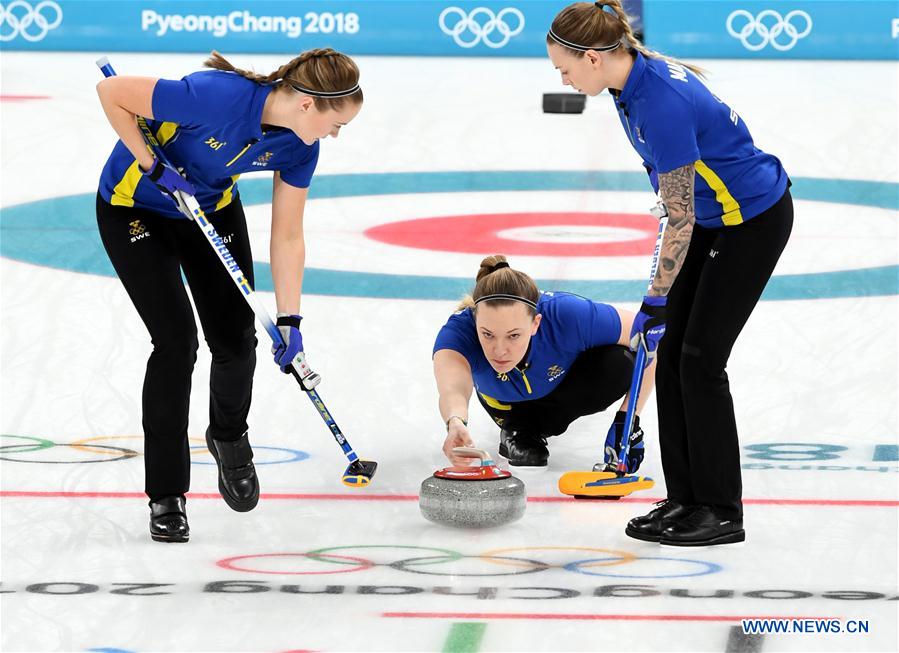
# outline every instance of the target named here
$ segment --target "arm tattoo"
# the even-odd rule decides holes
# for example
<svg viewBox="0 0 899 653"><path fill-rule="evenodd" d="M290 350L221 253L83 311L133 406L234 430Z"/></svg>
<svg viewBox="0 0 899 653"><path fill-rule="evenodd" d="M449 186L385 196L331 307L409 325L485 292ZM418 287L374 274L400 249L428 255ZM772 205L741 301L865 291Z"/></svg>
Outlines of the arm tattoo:
<svg viewBox="0 0 899 653"><path fill-rule="evenodd" d="M659 175L659 186L661 195L668 208L669 220L664 236L659 263L649 295L658 296L666 296L681 268L691 239L695 219L694 202L694 179L695 169L692 163L670 172Z"/></svg>

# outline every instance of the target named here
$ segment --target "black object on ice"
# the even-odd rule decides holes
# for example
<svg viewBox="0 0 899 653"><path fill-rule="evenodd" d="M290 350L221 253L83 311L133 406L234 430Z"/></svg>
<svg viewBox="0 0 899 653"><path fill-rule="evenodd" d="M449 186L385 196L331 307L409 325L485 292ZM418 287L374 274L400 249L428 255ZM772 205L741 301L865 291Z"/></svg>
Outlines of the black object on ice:
<svg viewBox="0 0 899 653"><path fill-rule="evenodd" d="M543 113L550 113L580 114L584 111L586 103L586 95L578 93L545 93L543 96Z"/></svg>

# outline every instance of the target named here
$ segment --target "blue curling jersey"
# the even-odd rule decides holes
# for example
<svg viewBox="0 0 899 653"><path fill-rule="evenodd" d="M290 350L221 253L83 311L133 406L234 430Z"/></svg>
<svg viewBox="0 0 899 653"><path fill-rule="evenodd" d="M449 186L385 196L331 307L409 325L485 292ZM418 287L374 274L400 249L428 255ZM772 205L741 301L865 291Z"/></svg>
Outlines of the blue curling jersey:
<svg viewBox="0 0 899 653"><path fill-rule="evenodd" d="M148 123L169 160L183 170L197 191L196 198L205 212L210 213L225 207L237 197L237 180L242 173L260 171L279 171L284 182L299 188L308 188L318 160L319 144L307 145L289 129L271 127L261 128L262 112L267 97L274 87L257 83L231 72L209 70L193 73L179 80L159 80L155 85L152 98L153 119ZM143 176L134 157L120 140L115 146L102 172L98 191L102 198L112 205L144 208L172 218L182 218L171 199L160 192L153 182Z"/></svg>
<svg viewBox="0 0 899 653"><path fill-rule="evenodd" d="M474 315L469 307L452 315L439 332L433 350L450 349L464 355L471 369L475 389L488 404L499 409L509 409L507 402L517 402L538 399L547 395L560 384L578 355L590 348L617 343L621 334L621 322L615 307L572 294L559 292L543 292L537 303L537 311L543 316L536 334L532 337L524 363L504 374L496 372L488 361L479 342Z"/></svg>
<svg viewBox="0 0 899 653"><path fill-rule="evenodd" d="M788 177L779 159L755 147L749 130L739 115L719 99L686 67L638 54L620 95L613 97L623 126L633 146L642 158L657 193L657 175L691 164L695 165L695 201L696 223L703 227L714 228L738 225L764 212L779 200L787 189Z"/></svg>

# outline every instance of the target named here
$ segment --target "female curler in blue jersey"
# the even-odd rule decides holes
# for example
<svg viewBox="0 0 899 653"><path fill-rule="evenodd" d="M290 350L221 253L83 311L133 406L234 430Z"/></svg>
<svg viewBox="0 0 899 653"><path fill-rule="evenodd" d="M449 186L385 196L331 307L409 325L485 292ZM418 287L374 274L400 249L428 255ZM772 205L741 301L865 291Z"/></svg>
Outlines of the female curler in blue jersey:
<svg viewBox="0 0 899 653"><path fill-rule="evenodd" d="M651 356L657 352L657 395L660 447L668 496L654 511L630 521L625 533L638 539L680 546L699 546L744 541L739 443L726 367L734 343L758 301L789 238L794 217L787 174L777 158L756 148L743 118L701 82L703 71L647 49L637 41L619 0L574 3L557 14L546 37L548 55L565 84L593 97L608 88L629 142L641 158L653 186L667 206L669 218L656 275L633 325L632 346L642 333Z"/></svg>
<svg viewBox="0 0 899 653"><path fill-rule="evenodd" d="M237 180L245 172L273 172L270 254L278 314L277 323L285 344L273 349L275 363L284 371L303 353L300 307L305 255L303 216L309 185L317 164L321 138L334 137L359 113L363 99L357 65L348 57L329 48L306 51L267 76L237 69L215 51L204 64L213 70L192 73L179 80L121 76L108 77L98 84L98 95L109 122L120 138L102 171L96 204L99 230L111 262L149 332L153 344L143 384L142 407L145 444L145 487L151 509L150 534L155 541L184 542L190 536L185 507L190 465L187 431L191 378L198 348L197 327L181 274L185 277L211 353L209 424L205 438L218 466L220 492L228 505L236 511L250 511L258 503L259 489L247 427L256 357L254 315L199 229L180 213L174 201L182 191L194 196L237 264L253 285L251 248ZM135 117L143 116L170 165L156 159L147 146ZM309 385L319 377L309 371Z"/></svg>
<svg viewBox="0 0 899 653"><path fill-rule="evenodd" d="M564 292L540 292L531 276L510 267L504 256L494 255L482 260L473 292L439 331L433 350L433 365L439 393L439 410L448 430L443 450L453 464L468 464L452 452L455 446L474 446L467 427L469 402L473 389L479 401L500 429L499 453L513 466L546 467L548 459L547 437L563 434L572 422L581 417L603 411L620 400L620 405L607 433L604 463L617 464L635 358L628 348L634 313ZM636 417L627 464L630 474L637 470L643 458L642 430ZM638 414L652 389L654 366L649 367L636 402Z"/></svg>

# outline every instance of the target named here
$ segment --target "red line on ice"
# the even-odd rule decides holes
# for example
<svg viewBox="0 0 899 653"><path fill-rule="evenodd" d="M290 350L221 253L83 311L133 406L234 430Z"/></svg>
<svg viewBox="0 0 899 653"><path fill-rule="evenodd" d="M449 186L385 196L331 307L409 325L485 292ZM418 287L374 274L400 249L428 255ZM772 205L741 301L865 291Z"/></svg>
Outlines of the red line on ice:
<svg viewBox="0 0 899 653"><path fill-rule="evenodd" d="M419 495L407 494L388 494L358 493L349 494L313 493L262 493L261 500L311 500L334 501L416 501ZM827 506L894 507L899 507L899 500L809 499L759 498L742 500L745 505ZM139 492L92 491L27 491L5 490L0 492L0 497L7 498L23 497L34 498L63 498L70 499L83 498L144 499L146 494ZM570 497L562 496L533 496L528 498L529 502L574 503L591 503L587 500L579 501ZM625 497L614 503L651 503L659 501L662 497ZM192 492L187 495L189 499L221 499L218 492Z"/></svg>
<svg viewBox="0 0 899 653"><path fill-rule="evenodd" d="M46 100L51 99L50 96L28 95L20 95L4 94L0 94L0 101L5 102L13 102L35 100Z"/></svg>
<svg viewBox="0 0 899 653"><path fill-rule="evenodd" d="M732 622L747 619L776 619L799 620L811 619L816 620L830 619L830 617L811 616L741 615L694 615L672 614L603 614L529 613L466 613L444 612L385 612L380 616L391 618L461 619L533 619L556 620L612 620L635 621L723 621Z"/></svg>

